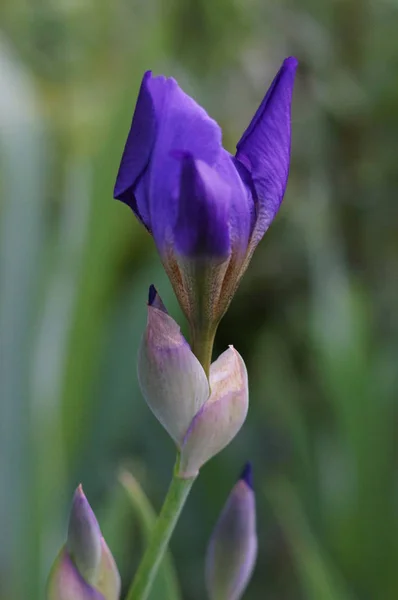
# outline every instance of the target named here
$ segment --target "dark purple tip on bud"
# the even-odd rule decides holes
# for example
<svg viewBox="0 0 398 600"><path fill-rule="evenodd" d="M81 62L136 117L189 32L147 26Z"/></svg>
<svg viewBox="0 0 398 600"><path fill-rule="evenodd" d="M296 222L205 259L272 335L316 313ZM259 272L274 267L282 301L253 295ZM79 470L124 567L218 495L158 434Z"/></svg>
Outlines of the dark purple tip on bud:
<svg viewBox="0 0 398 600"><path fill-rule="evenodd" d="M153 307L167 314L167 310L162 301L154 285L152 283L149 288L148 299L148 306Z"/></svg>
<svg viewBox="0 0 398 600"><path fill-rule="evenodd" d="M149 288L148 298L148 302L149 306L152 306L154 302L157 295L157 291L154 285L152 283Z"/></svg>
<svg viewBox="0 0 398 600"><path fill-rule="evenodd" d="M253 490L253 473L252 466L250 462L247 462L241 474L239 479L242 480Z"/></svg>

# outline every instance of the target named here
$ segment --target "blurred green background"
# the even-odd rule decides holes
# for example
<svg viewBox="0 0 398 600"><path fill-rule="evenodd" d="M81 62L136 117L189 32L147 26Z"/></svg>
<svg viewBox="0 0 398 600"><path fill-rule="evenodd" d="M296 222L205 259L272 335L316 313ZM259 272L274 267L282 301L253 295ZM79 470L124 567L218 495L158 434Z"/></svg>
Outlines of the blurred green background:
<svg viewBox="0 0 398 600"><path fill-rule="evenodd" d="M117 478L120 467L128 465L158 509L165 493L174 460L173 445L147 408L138 390L135 363L137 347L145 325L147 287L154 282L175 318L183 321L151 240L126 206L112 200L113 186L142 74L147 69L174 76L223 126L225 146L232 152L284 57L294 53L300 61L293 111L293 139L291 177L282 210L261 244L218 333L216 353L233 343L245 358L250 376L251 406L245 427L231 445L201 471L171 545L185 600L204 600L203 561L207 540L221 508L245 460L253 461L258 502L259 560L246 600L392 600L398 597L397 361L398 357L398 168L398 4L392 0L301 0L132 0L1 0L0 11L0 600L41 600L47 571L65 536L68 509L74 488L82 481L127 585L143 547L139 520ZM150 600L166 600L159 589Z"/></svg>

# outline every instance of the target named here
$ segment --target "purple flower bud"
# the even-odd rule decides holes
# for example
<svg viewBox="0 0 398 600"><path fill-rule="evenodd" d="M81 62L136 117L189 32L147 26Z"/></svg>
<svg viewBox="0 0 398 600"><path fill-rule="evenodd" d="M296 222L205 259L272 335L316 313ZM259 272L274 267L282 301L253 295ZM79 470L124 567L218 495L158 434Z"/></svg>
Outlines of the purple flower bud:
<svg viewBox="0 0 398 600"><path fill-rule="evenodd" d="M233 489L221 514L215 528L208 546L206 560L206 582L210 600L240 600L247 586L253 571L257 554L256 516L255 499L252 484L252 472L250 464L247 464L238 482Z"/></svg>
<svg viewBox="0 0 398 600"><path fill-rule="evenodd" d="M168 314L155 289L151 286L149 299L147 327L140 348L138 362L138 376L142 392L152 411L174 440L180 452L179 476L186 478L194 477L202 465L219 452L235 437L245 420L248 408L248 390L247 373L243 360L238 353L231 347L220 356L210 367L210 375L208 380L202 366L197 359L182 334L178 325Z"/></svg>
<svg viewBox="0 0 398 600"><path fill-rule="evenodd" d="M101 532L96 518L85 496L81 485L79 485L74 495L69 521L68 533L66 547L69 555L75 564L79 572L86 581L91 584L96 581L101 558Z"/></svg>
<svg viewBox="0 0 398 600"><path fill-rule="evenodd" d="M56 560L50 574L47 587L47 600L119 600L121 586L120 577L114 560L103 538L96 518L84 494L80 485L74 495L69 522L67 541Z"/></svg>
<svg viewBox="0 0 398 600"><path fill-rule="evenodd" d="M290 111L297 60L289 57L284 62L248 128L238 144L236 157L232 157L222 146L220 128L195 101L183 92L173 78L155 77L149 72L144 75L115 186L114 196L129 205L137 217L152 234L177 296L195 335L206 335L214 329L227 308L254 249L278 211L286 188L290 157L291 117Z"/></svg>

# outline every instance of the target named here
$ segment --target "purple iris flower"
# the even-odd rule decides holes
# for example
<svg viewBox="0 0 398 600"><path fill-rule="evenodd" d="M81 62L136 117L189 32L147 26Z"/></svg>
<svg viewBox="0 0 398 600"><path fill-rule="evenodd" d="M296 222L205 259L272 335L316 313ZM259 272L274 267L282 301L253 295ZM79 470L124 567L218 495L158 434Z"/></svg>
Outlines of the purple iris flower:
<svg viewBox="0 0 398 600"><path fill-rule="evenodd" d="M284 195L289 171L291 131L291 103L297 60L291 56L284 61L250 124L237 145L237 151L234 157L222 147L221 128L194 100L184 93L173 78L155 77L149 71L144 75L115 186L114 196L127 204L152 235L182 307L190 321L209 329L216 326L227 307L255 248L277 213Z"/></svg>

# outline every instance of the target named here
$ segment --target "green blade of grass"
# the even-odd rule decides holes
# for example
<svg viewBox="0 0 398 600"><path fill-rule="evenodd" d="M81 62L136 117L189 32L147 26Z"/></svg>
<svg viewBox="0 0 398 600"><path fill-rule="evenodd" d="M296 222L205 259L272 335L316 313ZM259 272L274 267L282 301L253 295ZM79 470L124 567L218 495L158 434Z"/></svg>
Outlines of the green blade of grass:
<svg viewBox="0 0 398 600"><path fill-rule="evenodd" d="M307 600L352 600L343 580L323 551L312 533L293 487L285 480L281 479L269 485L266 489L266 496L273 510L287 541L291 548L298 575Z"/></svg>

